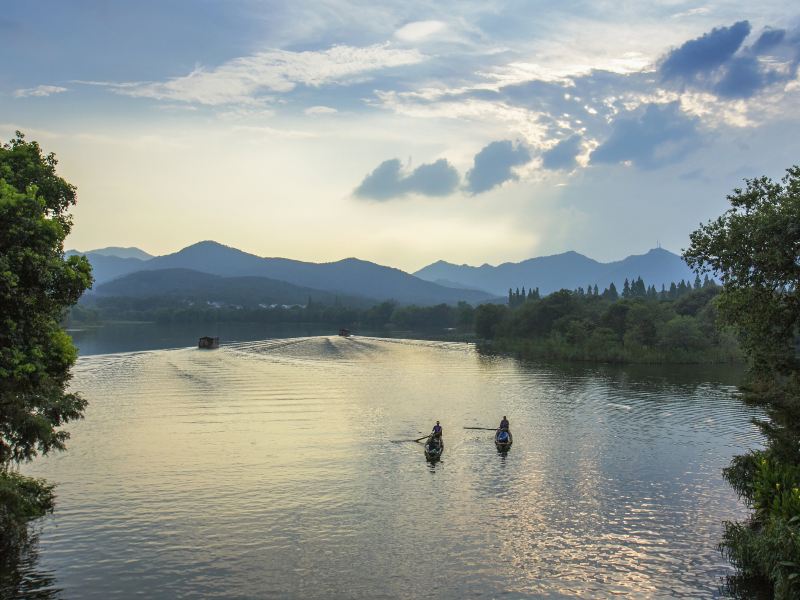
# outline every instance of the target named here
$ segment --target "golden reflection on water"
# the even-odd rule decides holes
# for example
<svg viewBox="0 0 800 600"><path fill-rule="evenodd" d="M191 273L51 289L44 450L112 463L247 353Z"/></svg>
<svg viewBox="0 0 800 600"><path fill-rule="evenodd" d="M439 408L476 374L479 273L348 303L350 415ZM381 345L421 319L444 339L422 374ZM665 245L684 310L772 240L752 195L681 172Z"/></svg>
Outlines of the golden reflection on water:
<svg viewBox="0 0 800 600"><path fill-rule="evenodd" d="M83 357L76 368L74 384L91 402L85 421L74 424L70 452L34 462L27 471L60 482L57 513L43 525L39 559L29 576L53 572L66 597L111 598L143 593L149 597L460 597L658 596L709 597L729 570L715 550L723 521L743 514L719 472L742 443L757 444L758 437L749 420L755 412L735 400L730 385L705 381L696 371L628 370L526 365L512 359L479 356L470 345L369 338L312 337L234 344L212 352L190 349ZM426 464L420 444L389 441L422 436L441 419L447 447L440 464ZM506 456L496 453L490 432L463 430L464 426L494 426L504 413L510 417L515 444Z"/></svg>

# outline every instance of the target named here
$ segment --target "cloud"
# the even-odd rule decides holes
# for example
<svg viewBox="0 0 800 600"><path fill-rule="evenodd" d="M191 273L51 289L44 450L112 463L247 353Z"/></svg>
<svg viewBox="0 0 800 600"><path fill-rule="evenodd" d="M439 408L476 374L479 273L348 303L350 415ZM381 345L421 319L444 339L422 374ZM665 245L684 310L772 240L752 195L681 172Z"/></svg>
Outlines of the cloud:
<svg viewBox="0 0 800 600"><path fill-rule="evenodd" d="M101 85L123 95L161 100L180 101L215 106L230 104L257 104L266 100L265 94L290 92L298 85L313 87L351 82L371 72L389 68L420 63L427 58L415 49L396 49L385 43L364 47L334 46L326 50L294 52L281 50L270 50L234 59L211 70L198 67L187 75L162 82L80 82L86 84Z"/></svg>
<svg viewBox="0 0 800 600"><path fill-rule="evenodd" d="M397 39L408 42L419 41L428 37L445 29L446 25L444 22L435 20L428 20L426 21L417 21L408 23L396 31L394 35Z"/></svg>
<svg viewBox="0 0 800 600"><path fill-rule="evenodd" d="M707 7L697 7L681 12L672 15L672 18L677 19L696 16L709 14L711 11L711 9Z"/></svg>
<svg viewBox="0 0 800 600"><path fill-rule="evenodd" d="M563 140L550 149L542 153L542 164L544 168L552 170L569 170L573 168L577 165L576 157L580 153L582 139L580 135L574 135Z"/></svg>
<svg viewBox="0 0 800 600"><path fill-rule="evenodd" d="M722 65L732 57L741 46L744 40L750 34L751 28L749 21L740 21L731 26L716 28L700 37L686 42L681 46L667 54L660 66L660 74L663 80L687 81L704 74L712 71Z"/></svg>
<svg viewBox="0 0 800 600"><path fill-rule="evenodd" d="M445 196L455 191L460 179L458 172L446 159L440 159L432 163L421 165L408 174L404 173L399 159L391 159L383 162L371 173L366 177L354 192L356 196L367 199L376 200L387 200L410 194L418 194L426 196Z"/></svg>
<svg viewBox="0 0 800 600"><path fill-rule="evenodd" d="M334 114L338 112L335 108L330 107L326 106L318 105L305 109L304 113L311 116L316 115L323 115Z"/></svg>
<svg viewBox="0 0 800 600"><path fill-rule="evenodd" d="M727 66L718 82L713 87L713 91L719 96L730 98L746 98L751 96L766 85L769 77L768 73L762 71L758 59L753 56L740 56L732 59Z"/></svg>
<svg viewBox="0 0 800 600"><path fill-rule="evenodd" d="M509 140L493 142L484 147L474 158L473 168L466 173L466 187L472 194L476 194L487 191L507 181L519 179L511 168L528 163L531 159L530 153L525 146L513 143Z"/></svg>
<svg viewBox="0 0 800 600"><path fill-rule="evenodd" d="M637 110L620 117L612 123L612 130L608 139L592 152L590 159L592 164L605 164L628 163L647 169L651 169L680 161L685 155L696 147L699 141L696 118L687 116L681 112L678 101L667 104L647 104L643 110Z"/></svg>
<svg viewBox="0 0 800 600"><path fill-rule="evenodd" d="M17 89L14 93L14 96L18 98L33 97L45 97L56 94L62 93L68 91L68 88L59 86L47 85L42 85L32 88Z"/></svg>
<svg viewBox="0 0 800 600"><path fill-rule="evenodd" d="M755 54L761 54L783 42L786 36L786 31L782 29L777 29L767 28L762 32L757 41L753 44L752 49Z"/></svg>
<svg viewBox="0 0 800 600"><path fill-rule="evenodd" d="M765 88L777 83L789 81L796 77L800 58L800 39L788 36L784 29L765 29L749 48L742 45L752 30L748 21L740 21L729 27L716 28L700 37L689 41L667 55L661 63L659 70L663 82L674 83L713 93L721 98L734 99L750 98Z"/></svg>

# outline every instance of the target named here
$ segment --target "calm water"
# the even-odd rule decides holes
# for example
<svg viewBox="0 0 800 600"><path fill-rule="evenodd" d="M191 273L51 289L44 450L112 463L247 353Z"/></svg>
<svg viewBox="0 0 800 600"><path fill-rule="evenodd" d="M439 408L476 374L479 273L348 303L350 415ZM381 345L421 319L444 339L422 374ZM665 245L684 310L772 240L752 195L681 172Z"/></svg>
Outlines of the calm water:
<svg viewBox="0 0 800 600"><path fill-rule="evenodd" d="M59 482L57 513L42 523L37 559L25 568L29 586L65 598L295 598L634 597L714 597L730 568L716 551L722 520L744 516L744 510L719 474L733 454L760 441L749 419L757 413L736 400L729 374L682 368L622 369L525 365L511 358L483 357L469 345L337 336L234 343L215 351L184 349L86 356L79 360L73 383L91 402L84 421L75 424L69 452L31 463L24 471ZM391 441L422 436L437 418L443 422L446 450L440 464L426 464L420 444ZM491 432L464 430L463 426L493 426L506 413L511 421L515 444L506 457L495 452Z"/></svg>

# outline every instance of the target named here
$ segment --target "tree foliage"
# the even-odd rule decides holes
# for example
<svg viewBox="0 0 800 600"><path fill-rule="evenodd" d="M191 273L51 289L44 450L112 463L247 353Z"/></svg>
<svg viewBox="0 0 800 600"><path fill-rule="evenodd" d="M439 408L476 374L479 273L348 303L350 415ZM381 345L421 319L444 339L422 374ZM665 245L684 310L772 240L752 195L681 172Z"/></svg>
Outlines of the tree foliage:
<svg viewBox="0 0 800 600"><path fill-rule="evenodd" d="M800 320L800 299L798 287L800 283L800 166L789 168L782 181L776 182L766 177L747 180L745 189L737 188L727 197L732 207L718 218L702 226L690 235L691 245L683 254L689 265L701 272L714 272L724 285L719 307L722 319L737 327L744 348L753 361L753 372L756 377L767 378L777 375L787 376L798 371L794 340Z"/></svg>
<svg viewBox="0 0 800 600"><path fill-rule="evenodd" d="M735 457L723 475L753 511L745 523L726 523L721 548L747 579L753 577L769 581L776 598L800 598L800 391L796 344L800 316L800 167L789 168L780 183L765 177L746 181L745 189L737 188L728 198L731 208L718 218L702 226L691 235L691 244L683 257L699 272L714 272L723 283L717 306L721 320L736 327L743 348L751 360L751 380L746 389L749 398L765 405L769 419L759 423L766 440L765 449ZM691 301L681 303L682 314L690 314L697 309Z"/></svg>
<svg viewBox="0 0 800 600"><path fill-rule="evenodd" d="M686 284L674 286L675 292L658 293L652 285L648 288L639 276L632 285L628 282L627 297L619 298L611 286L602 294L594 292L593 286L572 291L562 290L538 299L529 299L511 308L493 305L481 305L476 310L475 329L477 337L491 341L492 350L514 352L530 358L547 358L609 362L683 363L732 362L742 359L738 346L730 333L717 327L716 297L720 288L712 284L695 289Z"/></svg>
<svg viewBox="0 0 800 600"><path fill-rule="evenodd" d="M67 391L70 369L76 358L76 350L59 324L65 312L91 284L90 265L83 257L64 258L63 241L73 225L68 210L75 202L75 188L55 173L56 159L52 154L45 155L36 142L27 142L18 131L16 137L0 149L0 312L0 465L31 458L37 454L63 448L68 434L59 427L81 415L86 403L77 395Z"/></svg>

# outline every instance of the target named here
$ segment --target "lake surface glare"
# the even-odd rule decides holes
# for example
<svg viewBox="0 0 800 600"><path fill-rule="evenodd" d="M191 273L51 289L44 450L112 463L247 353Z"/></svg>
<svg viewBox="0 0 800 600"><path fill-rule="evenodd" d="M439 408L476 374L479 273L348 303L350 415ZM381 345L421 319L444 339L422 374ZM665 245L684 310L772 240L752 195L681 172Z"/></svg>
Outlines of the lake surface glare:
<svg viewBox="0 0 800 600"><path fill-rule="evenodd" d="M730 372L688 367L623 368L526 364L512 358L482 356L469 344L336 336L235 343L214 351L178 349L81 357L72 384L90 401L85 420L72 424L69 451L33 461L23 471L59 483L56 513L39 524L38 559L25 567L30 592L60 598L483 598L716 597L731 568L717 551L723 520L743 517L747 512L720 475L732 456L761 441L750 419L760 413L738 400ZM421 437L438 418L444 427L445 451L441 463L427 464L420 443L392 441ZM515 442L507 456L497 453L490 431L464 430L464 426L494 427L507 414Z"/></svg>

